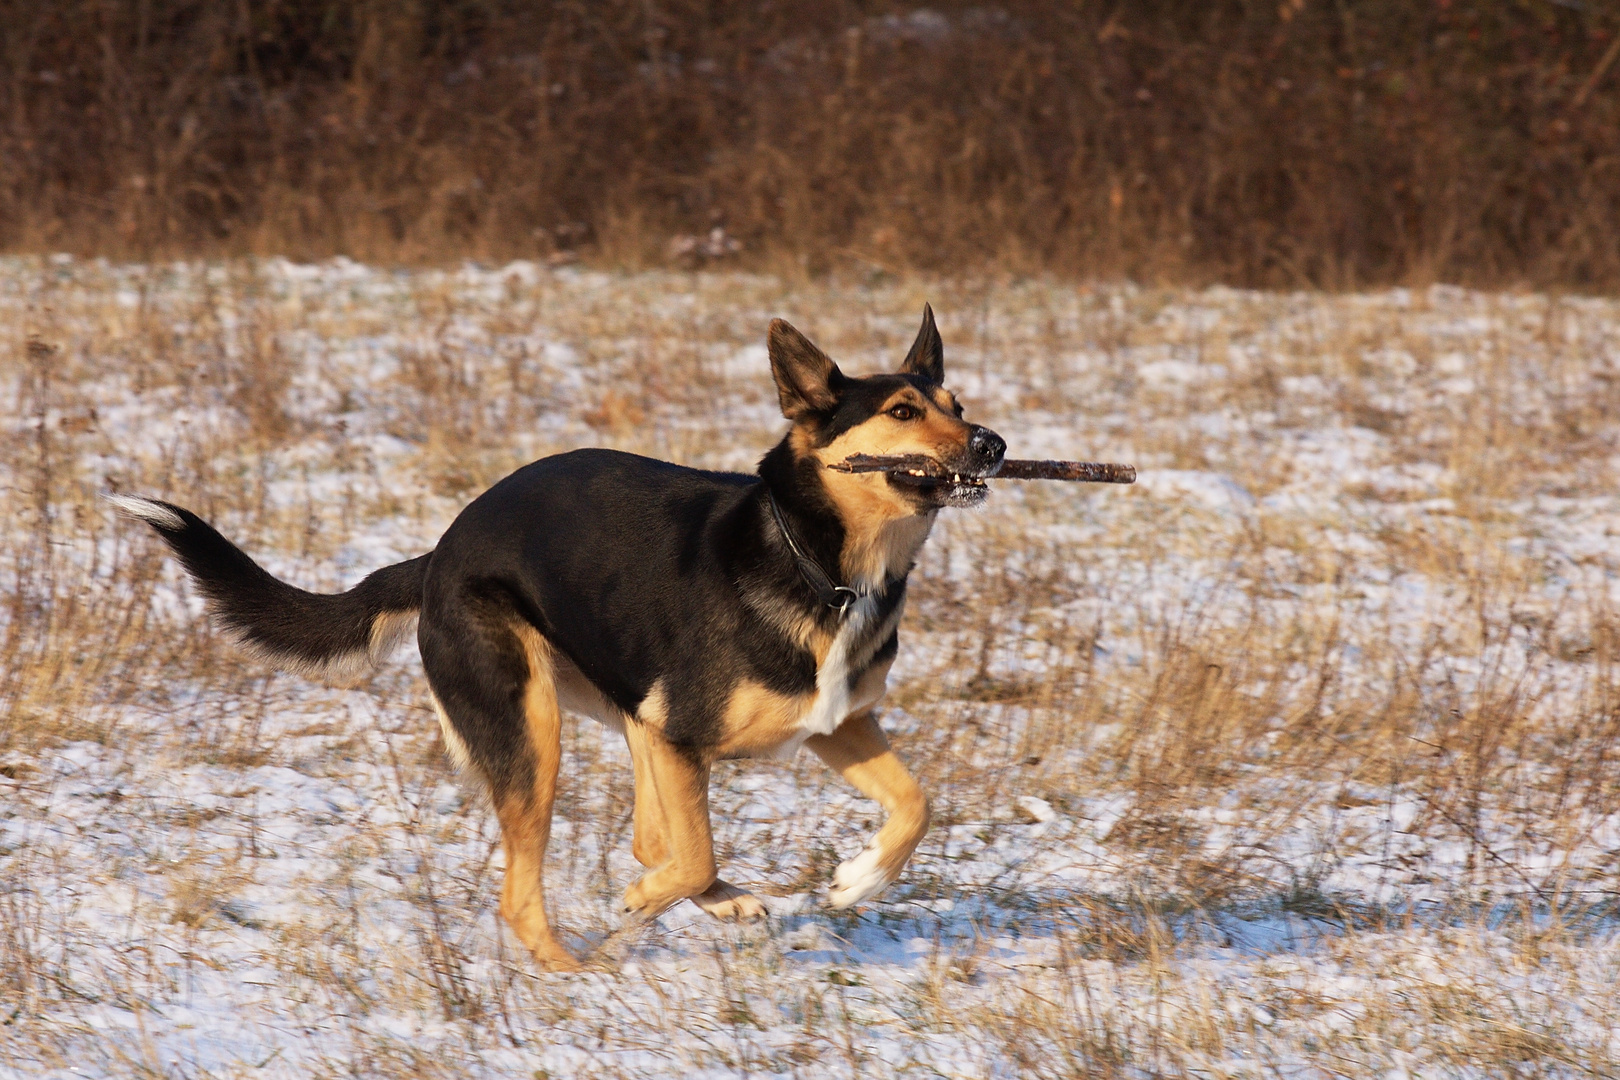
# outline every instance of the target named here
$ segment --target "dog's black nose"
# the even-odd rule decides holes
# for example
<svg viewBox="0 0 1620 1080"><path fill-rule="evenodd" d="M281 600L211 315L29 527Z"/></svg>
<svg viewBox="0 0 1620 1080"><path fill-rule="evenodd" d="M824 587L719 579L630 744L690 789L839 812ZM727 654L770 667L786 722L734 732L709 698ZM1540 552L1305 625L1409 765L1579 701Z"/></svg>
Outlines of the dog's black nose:
<svg viewBox="0 0 1620 1080"><path fill-rule="evenodd" d="M1006 445L1003 439L993 431L983 427L974 427L969 440L969 448L973 454L991 464L1000 462L1006 452Z"/></svg>

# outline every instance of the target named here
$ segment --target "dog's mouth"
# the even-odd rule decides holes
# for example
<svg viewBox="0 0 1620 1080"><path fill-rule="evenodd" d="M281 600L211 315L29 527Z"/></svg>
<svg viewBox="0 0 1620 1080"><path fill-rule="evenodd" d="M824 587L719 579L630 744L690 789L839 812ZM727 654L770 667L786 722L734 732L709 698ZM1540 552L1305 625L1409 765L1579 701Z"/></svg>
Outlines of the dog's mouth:
<svg viewBox="0 0 1620 1080"><path fill-rule="evenodd" d="M913 490L935 506L968 506L983 501L989 491L983 474L958 471L946 471L943 465L937 471L918 469L887 473L890 483Z"/></svg>

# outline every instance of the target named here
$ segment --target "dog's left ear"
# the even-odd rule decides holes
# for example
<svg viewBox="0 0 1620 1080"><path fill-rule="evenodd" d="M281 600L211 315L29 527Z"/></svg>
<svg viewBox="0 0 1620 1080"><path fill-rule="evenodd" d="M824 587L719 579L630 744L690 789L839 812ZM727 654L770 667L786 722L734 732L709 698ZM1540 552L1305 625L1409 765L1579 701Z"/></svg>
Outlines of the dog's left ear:
<svg viewBox="0 0 1620 1080"><path fill-rule="evenodd" d="M838 404L837 393L845 378L832 360L791 325L782 319L773 319L768 334L768 352L783 414L788 419L797 421L811 414L830 410Z"/></svg>
<svg viewBox="0 0 1620 1080"><path fill-rule="evenodd" d="M901 367L901 372L918 374L938 384L944 383L943 344L935 322L931 306L925 303L921 328Z"/></svg>

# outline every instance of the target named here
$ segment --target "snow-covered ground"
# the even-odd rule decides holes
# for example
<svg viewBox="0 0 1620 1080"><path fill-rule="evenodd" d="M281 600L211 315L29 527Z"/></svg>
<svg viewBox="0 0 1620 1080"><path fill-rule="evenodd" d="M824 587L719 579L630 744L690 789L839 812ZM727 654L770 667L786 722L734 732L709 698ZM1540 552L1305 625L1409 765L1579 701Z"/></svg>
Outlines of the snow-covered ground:
<svg viewBox="0 0 1620 1080"><path fill-rule="evenodd" d="M1620 538L1620 303L1435 289L1334 297L1008 281L799 283L749 276L611 275L528 266L397 273L348 263L138 266L0 259L0 384L9 408L0 466L0 1076L200 1076L1357 1076L1620 1075ZM782 431L762 341L770 317L786 316L854 372L895 366L927 298L939 313L951 386L1019 455L1135 462L1135 487L1001 483L984 509L944 519L920 563L884 721L934 799L937 824L900 883L851 914L824 908L832 866L858 850L881 816L810 757L719 768L713 810L724 875L767 896L771 920L739 929L683 905L642 931L620 931L615 900L639 870L629 854L629 765L623 745L585 721L570 727L547 885L553 915L594 970L581 976L539 975L494 914L502 859L485 801L450 770L411 648L357 685L336 688L269 671L211 634L181 576L154 539L97 504L106 489L164 496L198 509L288 581L327 591L427 548L471 495L527 459L579 445L613 445L705 467L748 468Z"/></svg>

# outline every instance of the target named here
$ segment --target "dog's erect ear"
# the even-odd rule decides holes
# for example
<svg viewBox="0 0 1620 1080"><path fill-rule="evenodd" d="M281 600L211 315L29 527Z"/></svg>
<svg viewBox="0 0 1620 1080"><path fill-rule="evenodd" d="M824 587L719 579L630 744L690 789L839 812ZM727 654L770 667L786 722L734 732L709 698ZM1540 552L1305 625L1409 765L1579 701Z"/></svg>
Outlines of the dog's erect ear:
<svg viewBox="0 0 1620 1080"><path fill-rule="evenodd" d="M782 414L790 420L797 420L809 413L830 409L837 404L837 390L844 377L832 360L791 325L782 319L774 319L769 326L768 348L772 371L778 388Z"/></svg>
<svg viewBox="0 0 1620 1080"><path fill-rule="evenodd" d="M901 372L918 374L936 383L944 384L943 346L930 305L925 304L921 328L901 367Z"/></svg>

